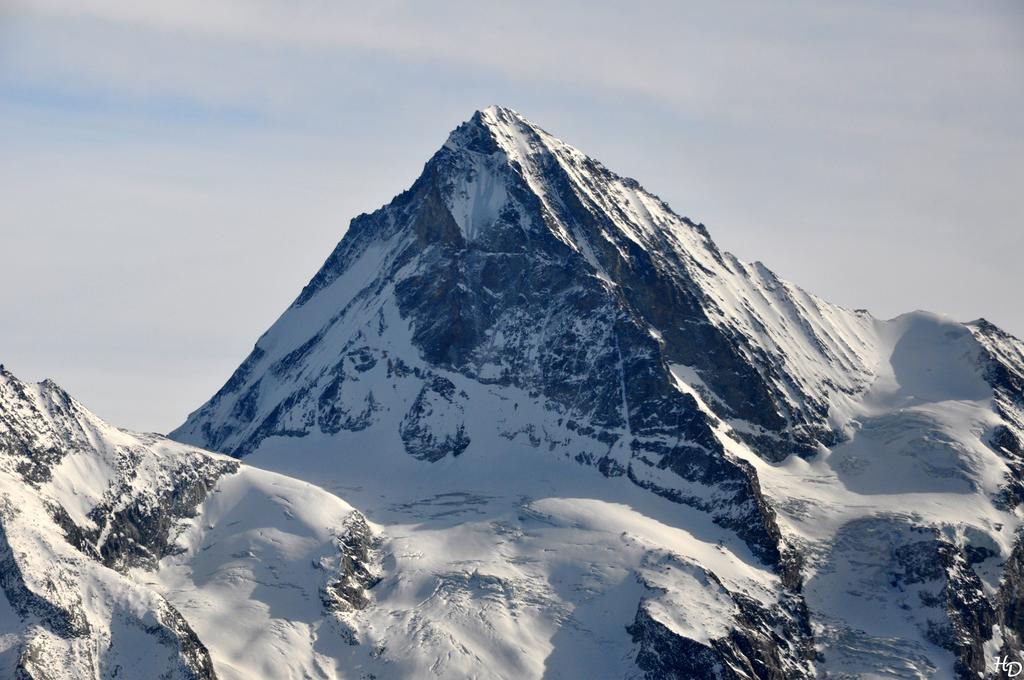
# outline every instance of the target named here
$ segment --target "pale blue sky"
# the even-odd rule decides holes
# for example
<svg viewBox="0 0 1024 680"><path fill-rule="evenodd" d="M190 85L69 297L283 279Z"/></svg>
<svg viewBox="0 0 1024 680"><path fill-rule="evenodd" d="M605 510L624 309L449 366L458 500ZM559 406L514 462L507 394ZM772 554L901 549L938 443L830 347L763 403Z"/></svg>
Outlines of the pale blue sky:
<svg viewBox="0 0 1024 680"><path fill-rule="evenodd" d="M354 214L372 210L409 185L452 127L489 103L511 106L620 173L633 176L683 214L704 222L720 245L838 303L887 317L921 307L966 320L982 316L1024 336L1021 257L1024 251L1024 6L1019 2L728 2L354 3L300 0L133 2L126 0L10 0L0 3L0 359L25 379L55 378L107 420L135 429L169 430L216 390L326 257Z"/></svg>

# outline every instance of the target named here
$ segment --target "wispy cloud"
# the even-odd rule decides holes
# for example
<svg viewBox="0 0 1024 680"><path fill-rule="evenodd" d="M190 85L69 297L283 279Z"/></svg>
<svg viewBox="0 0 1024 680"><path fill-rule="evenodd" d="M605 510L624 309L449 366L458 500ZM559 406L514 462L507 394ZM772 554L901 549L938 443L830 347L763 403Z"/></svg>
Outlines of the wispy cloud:
<svg viewBox="0 0 1024 680"><path fill-rule="evenodd" d="M992 6L993 13L971 11L959 3L929 3L927 8L870 3L845 5L805 2L770 4L734 1L696 8L679 3L641 3L624 13L620 3L550 3L448 2L444 4L253 1L139 3L122 0L35 0L20 5L22 18L53 38L28 47L19 65L42 75L80 79L114 89L192 97L225 105L259 102L275 110L292 101L301 106L318 93L318 87L340 78L359 79L360 54L401 61L431 61L464 70L480 70L510 78L584 89L603 88L662 102L699 114L746 118L758 116L805 125L836 124L860 129L882 126L895 115L942 111L936 120L967 114L995 116L987 98L1002 97L1024 62L1024 44L1018 39L1024 24L1024 11L1016 2ZM296 78L296 68L307 66L307 77ZM963 97L965 89L983 96Z"/></svg>
<svg viewBox="0 0 1024 680"><path fill-rule="evenodd" d="M836 301L887 315L926 306L964 317L986 315L1024 334L1024 312L1017 301L1024 210L1017 187L1024 184L1024 5L1018 2L716 2L489 2L460 0L438 3L247 0L133 2L126 0L14 0L0 5L0 229L6 249L20 253L0 269L0 358L26 373L52 374L114 421L141 428L168 428L213 391L330 249L353 214L375 208L407 185L450 128L483 104L513 105L621 172L632 174L682 212L707 222L719 243L744 257L763 259L782 274ZM72 349L53 338L76 337Z"/></svg>

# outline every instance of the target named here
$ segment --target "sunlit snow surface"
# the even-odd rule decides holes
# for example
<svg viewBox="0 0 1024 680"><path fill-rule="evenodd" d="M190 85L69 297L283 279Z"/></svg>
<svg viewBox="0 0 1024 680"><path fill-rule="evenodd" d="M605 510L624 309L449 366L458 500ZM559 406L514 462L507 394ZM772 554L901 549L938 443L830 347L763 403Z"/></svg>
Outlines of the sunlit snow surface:
<svg viewBox="0 0 1024 680"><path fill-rule="evenodd" d="M743 543L710 522L707 516L663 500L622 479L607 480L594 471L527 446L496 445L493 455L427 464L377 446L377 455L364 458L336 448L329 439L299 441L268 442L250 461L257 465L277 459L275 466L292 476L320 478L322 485L362 509L386 537L385 578L372 591L373 605L356 616L363 626L365 644L352 653L364 657L357 664L382 677L415 677L427 667L442 677L635 677L638 672L626 627L632 623L641 597L653 597L660 621L702 642L726 633L734 605L703 580L700 567L713 571L732 592L741 592L770 604L777 596L778 578L751 556ZM389 470L385 480L381 480L380 465ZM379 647L377 659L364 656Z"/></svg>

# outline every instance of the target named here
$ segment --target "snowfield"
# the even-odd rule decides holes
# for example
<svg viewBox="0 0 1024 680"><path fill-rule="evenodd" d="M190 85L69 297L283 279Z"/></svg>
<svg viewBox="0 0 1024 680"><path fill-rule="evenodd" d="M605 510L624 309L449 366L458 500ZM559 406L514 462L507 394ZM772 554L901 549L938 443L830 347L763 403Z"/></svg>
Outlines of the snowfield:
<svg viewBox="0 0 1024 680"><path fill-rule="evenodd" d="M173 611L201 645L194 657L209 660L217 677L577 677L582 673L636 676L633 646L625 632L642 602L669 629L705 642L727 632L736 610L732 592L772 605L781 587L778 576L757 561L741 543L696 511L680 513L678 507L623 480L612 481L529 447L466 467L462 480L452 479L449 465L428 465L403 454L393 462L387 494L367 492L384 460L354 456L350 470L323 475L324 486L363 503L377 521L367 525L348 503L320 487L153 436L130 433L109 426L51 384L27 385L4 373L4 435L55 445L59 427L80 434L39 485L18 475L19 460L9 452L4 458L5 603L20 594L5 616L3 667L28 669L41 677L109 676L115 671L141 678L160 668L174 677L203 677L204 669L152 626ZM184 464L192 474L218 475L201 501L167 527L169 544L158 554L139 540L140 561L119 561L125 557L110 548L106 565L97 559L112 534L120 535L116 509L148 503L156 513L172 511L155 504ZM93 543L74 544L49 505L65 509L75 525L100 530ZM305 442L290 454L296 472L323 463L323 443ZM55 630L38 605L19 606L25 598L48 602L79 624L76 631ZM348 577L369 603L330 602L329 585ZM345 560L365 562L348 575ZM365 527L366 535L352 540L353 528Z"/></svg>

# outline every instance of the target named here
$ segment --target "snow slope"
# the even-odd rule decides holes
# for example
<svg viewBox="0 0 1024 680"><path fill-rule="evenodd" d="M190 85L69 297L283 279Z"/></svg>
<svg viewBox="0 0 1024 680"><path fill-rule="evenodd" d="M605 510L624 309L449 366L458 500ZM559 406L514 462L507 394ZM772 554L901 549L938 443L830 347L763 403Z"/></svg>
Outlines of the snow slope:
<svg viewBox="0 0 1024 680"><path fill-rule="evenodd" d="M377 677L637 677L640 645L629 632L649 607L653 618L672 632L704 644L743 629L738 599L752 598L748 606L783 628L791 623L779 603L787 598L779 576L755 557L744 543L702 514L649 493L624 478L609 480L595 473L580 475L580 466L524 444L508 444L481 458L427 464L406 455L379 451L372 458L344 457L344 466L323 457L334 445L326 438L313 436L262 449L251 457L256 465L269 460L295 476L318 477L324 487L348 498L370 516L386 537L385 578L371 590L373 604L359 614L368 632L361 646L379 651L369 667ZM783 658L799 658L798 634L781 648ZM801 674L800 666L787 666L788 673Z"/></svg>
<svg viewBox="0 0 1024 680"><path fill-rule="evenodd" d="M843 427L845 439L807 462L794 456L780 465L769 464L734 439L731 449L755 465L764 489L779 509L783 527L805 557L805 594L822 657L821 671L841 676L896 677L969 677L968 663L984 669L995 654L981 652L998 649L1017 633L997 624L998 608L1007 606L1000 593L1003 567L1018 543L1019 513L1015 505L1004 502L1006 489L1014 484L1013 460L992 444L991 433L1005 422L993 408L993 386L984 379L985 350L968 327L932 314L917 312L876 324L880 357L871 386L854 402L832 408L830 416Z"/></svg>
<svg viewBox="0 0 1024 680"><path fill-rule="evenodd" d="M392 677L525 677L636 676L641 626L706 645L736 633L753 614L786 630L789 618L778 606L785 595L779 576L757 559L744 543L700 513L649 493L627 480L573 475L579 466L520 444L515 460L504 455L472 462L453 480L444 464L429 467L404 454L389 466L389 494L371 493L363 483L379 480L380 458L323 476L326 487L357 499L386 524L369 525L351 506L321 487L150 435L126 432L104 423L52 383L24 384L5 371L0 382L0 525L5 542L0 574L4 592L0 660L6 673L28 677L347 678ZM292 466L308 473L320 454L311 438L289 453ZM740 638L748 644L793 646L768 630L749 630ZM800 666L782 665L779 672L801 673ZM785 664L798 655L774 655Z"/></svg>

